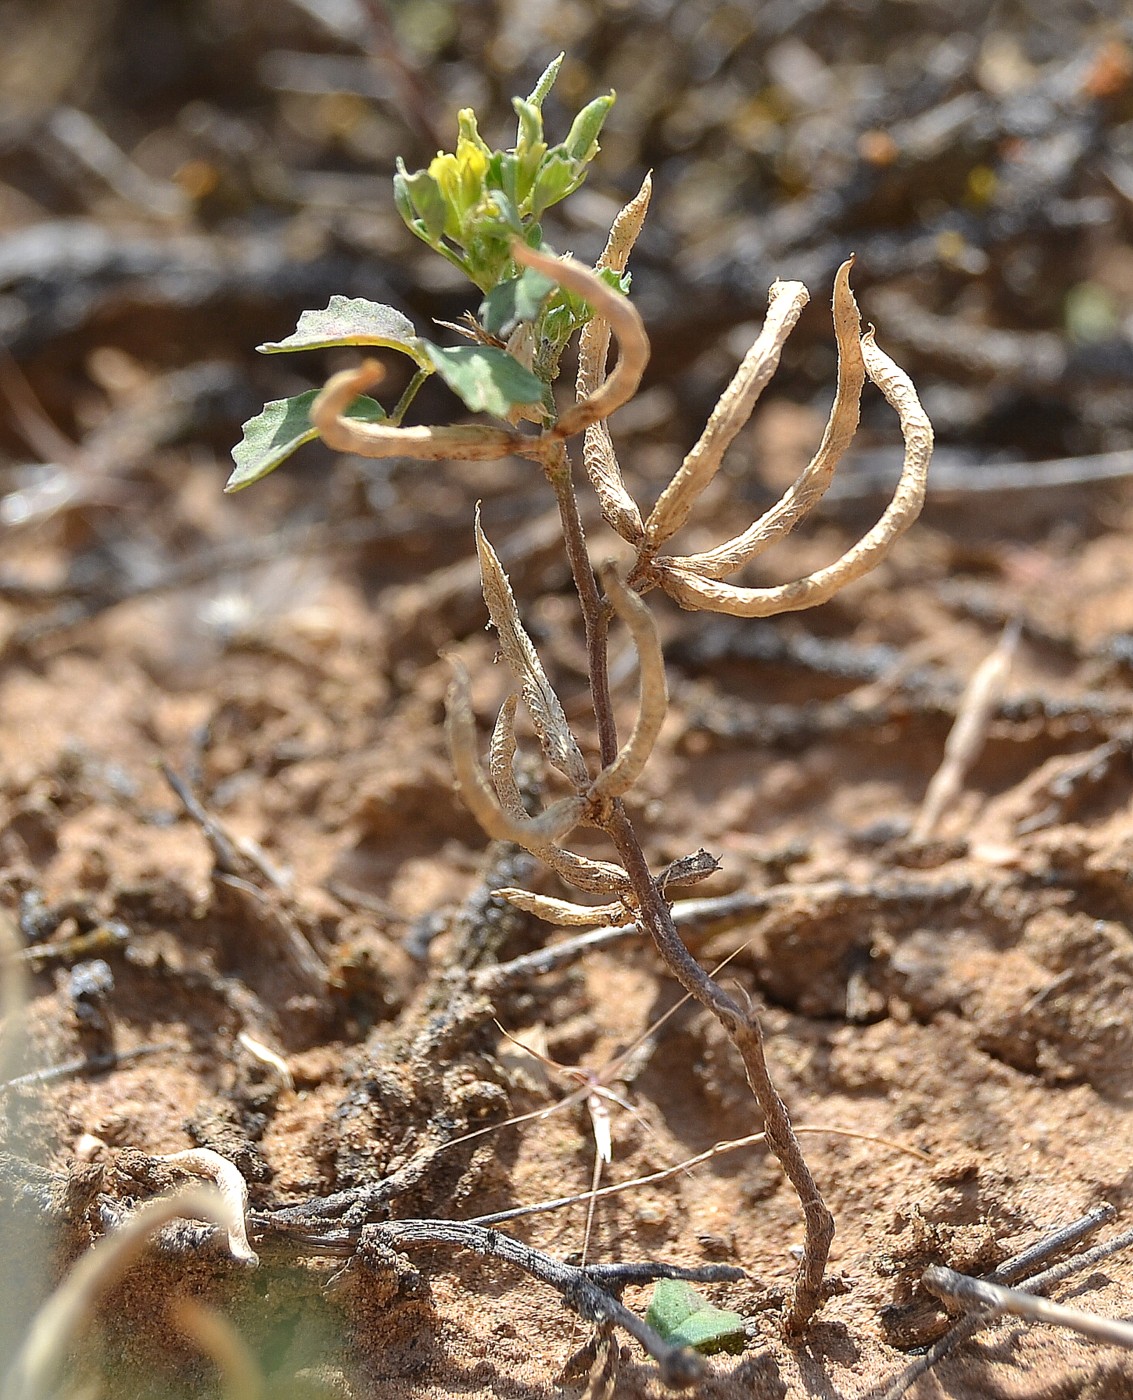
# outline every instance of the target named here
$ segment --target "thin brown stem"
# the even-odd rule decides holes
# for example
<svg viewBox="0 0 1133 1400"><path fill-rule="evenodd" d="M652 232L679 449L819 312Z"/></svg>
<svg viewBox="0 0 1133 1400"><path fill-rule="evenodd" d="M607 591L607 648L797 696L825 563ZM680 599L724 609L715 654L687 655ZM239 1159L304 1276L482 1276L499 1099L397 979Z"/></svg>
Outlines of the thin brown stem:
<svg viewBox="0 0 1133 1400"><path fill-rule="evenodd" d="M544 469L554 490L560 514L566 550L583 617L591 692L602 767L612 763L618 752L618 739L610 692L607 649L608 615L588 553L572 477L571 461L563 443L554 443L552 454L544 460Z"/></svg>
<svg viewBox="0 0 1133 1400"><path fill-rule="evenodd" d="M665 964L687 992L714 1014L740 1052L748 1081L763 1113L766 1138L800 1200L805 1222L804 1253L797 1272L794 1294L783 1325L787 1335L800 1335L824 1300L823 1275L835 1229L833 1220L804 1157L785 1105L775 1088L767 1066L762 1029L754 1009L745 1010L716 983L686 948L674 925L669 907L649 870L641 845L621 804L615 803L608 830L631 880L642 918Z"/></svg>

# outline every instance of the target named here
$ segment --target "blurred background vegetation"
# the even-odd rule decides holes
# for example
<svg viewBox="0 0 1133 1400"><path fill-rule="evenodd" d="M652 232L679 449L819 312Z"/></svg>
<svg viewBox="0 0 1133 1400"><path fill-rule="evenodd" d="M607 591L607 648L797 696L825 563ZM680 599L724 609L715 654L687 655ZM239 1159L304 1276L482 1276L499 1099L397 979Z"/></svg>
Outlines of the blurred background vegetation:
<svg viewBox="0 0 1133 1400"><path fill-rule="evenodd" d="M255 365L249 348L334 292L392 299L416 316L452 316L469 303L457 277L408 237L392 207L389 179L397 154L413 169L453 142L457 108L474 106L491 143L511 140L511 103L561 48L568 56L547 113L552 134L595 92L618 90L595 176L547 230L558 247L594 257L614 209L654 170L655 207L635 261L635 288L655 342L654 387L628 428L684 438L712 401L777 276L804 279L815 297L775 391L806 401L830 385L834 363L826 310L833 269L853 250L863 305L916 378L944 444L942 462L1091 453L1133 445L1130 332L1133 325L1133 28L1120 3L978 3L974 0L772 0L758 5L706 0L525 0L521 3L429 0L299 0L270 6L236 0L9 0L0 13L0 336L62 415L91 348L110 343L166 369L207 355L240 366L232 397L216 406L219 440L232 429L233 408L280 391L294 367Z"/></svg>

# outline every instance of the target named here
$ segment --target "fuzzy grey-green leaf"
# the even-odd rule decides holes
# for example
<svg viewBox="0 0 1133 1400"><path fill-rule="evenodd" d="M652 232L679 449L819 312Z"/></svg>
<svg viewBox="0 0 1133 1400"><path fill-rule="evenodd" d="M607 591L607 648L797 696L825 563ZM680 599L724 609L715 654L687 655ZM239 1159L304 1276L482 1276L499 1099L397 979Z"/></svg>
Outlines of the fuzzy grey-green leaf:
<svg viewBox="0 0 1133 1400"><path fill-rule="evenodd" d="M674 1279L658 1279L645 1320L668 1342L691 1347L706 1354L719 1351L742 1352L746 1339L744 1320L739 1314L717 1308L685 1281Z"/></svg>
<svg viewBox="0 0 1133 1400"><path fill-rule="evenodd" d="M254 483L274 470L301 446L319 435L310 420L310 409L321 390L312 389L294 397L268 402L260 413L243 424L242 440L231 450L235 468L225 486L225 492L233 492ZM369 422L381 421L387 416L380 404L366 396L358 396L349 407L345 416Z"/></svg>
<svg viewBox="0 0 1133 1400"><path fill-rule="evenodd" d="M475 345L455 347L437 347L422 341L422 347L433 367L472 412L488 412L505 419L514 406L541 402L545 387L538 378L504 350L489 346Z"/></svg>
<svg viewBox="0 0 1133 1400"><path fill-rule="evenodd" d="M482 303L479 312L481 323L488 332L505 339L519 322L535 320L544 301L555 285L550 279L532 269L526 269L518 277L506 279L491 290Z"/></svg>
<svg viewBox="0 0 1133 1400"><path fill-rule="evenodd" d="M345 345L381 346L398 350L410 356L419 363L424 363L418 337L412 322L395 308L363 299L334 295L324 310L303 311L294 332L279 342L267 342L257 347L261 353L278 353Z"/></svg>

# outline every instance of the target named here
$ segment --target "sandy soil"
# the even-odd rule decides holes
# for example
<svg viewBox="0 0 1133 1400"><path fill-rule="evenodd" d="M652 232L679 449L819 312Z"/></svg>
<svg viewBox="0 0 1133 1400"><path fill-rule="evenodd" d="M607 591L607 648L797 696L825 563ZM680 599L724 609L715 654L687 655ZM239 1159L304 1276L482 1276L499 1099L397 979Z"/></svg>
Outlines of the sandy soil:
<svg viewBox="0 0 1133 1400"><path fill-rule="evenodd" d="M431 497L408 475L399 489L422 523L381 543L387 585L375 600L355 558L325 554L128 602L9 654L0 686L0 891L34 943L27 1042L9 1074L96 1054L162 1047L111 1069L7 1090L6 1148L73 1178L55 1258L69 1259L99 1232L99 1203L141 1200L158 1185L145 1156L210 1145L239 1163L257 1211L376 1181L417 1160L389 1214L466 1218L587 1189L594 1156L588 1117L578 1104L435 1153L438 1142L563 1099L578 1081L526 1053L500 1031L617 1086L608 1181L628 1180L760 1128L735 1055L712 1020L684 1005L620 1069L616 1057L679 999L649 947L628 943L445 1016L455 968L529 952L547 936L529 917L489 910L482 893L511 856L490 850L453 794L438 724L445 677L436 646L451 638L474 672L479 713L489 718L504 686L473 592L468 532L430 533ZM656 863L705 845L724 866L697 894L779 891L757 912L696 948L764 1006L770 1059L838 1225L832 1265L836 1291L802 1345L784 1343L777 1323L801 1234L798 1206L765 1148L754 1146L597 1206L588 1258L741 1263L747 1279L704 1291L750 1320L744 1355L711 1357L703 1396L863 1396L897 1374L947 1323L918 1281L931 1262L979 1273L1103 1200L1128 1209L1133 965L1129 793L1133 692L1116 636L1133 610L1130 498L1113 490L1095 505L1105 523L1031 543L1013 532L1010 501L971 507L970 529L931 512L877 574L819 613L765 625L661 612L673 668L673 714L634 807ZM185 1289L223 1306L256 1351L273 1392L369 1396L546 1395L584 1334L550 1289L463 1252L423 1249L398 1281L270 1239L259 1270L245 1277L218 1252L147 1259L112 1296L83 1352L124 1393L174 1395L214 1384L189 1347L171 1341L164 1300ZM1017 1321L989 1327L918 1383L914 1396L1112 1396L1133 1393L1133 1372L1118 1350ZM931 841L908 835L967 679L996 642L1003 617L1022 619L1023 642L982 756ZM572 714L585 726L586 701L563 576L520 528L510 566ZM221 500L213 471L188 470L171 497L164 528L255 532L263 502ZM514 499L535 520L547 505L510 467L437 478L447 507L485 496L487 520ZM178 771L231 837L255 843L263 858L228 876L162 776L160 762ZM1057 1295L1105 1315L1130 1315L1131 1263L1119 1254ZM582 1250L586 1210L581 1204L506 1227L559 1257ZM28 536L11 561L52 578L67 564L66 520ZM778 553L781 574L828 559L852 525L824 524ZM627 1342L617 1394L658 1394L651 1365ZM808 425L796 410L771 415L780 458L798 449ZM294 1089L238 1042L242 1031L286 1059ZM703 539L749 508L720 494ZM69 940L119 921L118 940L69 952ZM111 989L85 993L93 953L106 961ZM31 609L10 602L1 623L14 640ZM92 1167L75 1160L84 1133L102 1139ZM628 717L636 689L629 671L618 687Z"/></svg>

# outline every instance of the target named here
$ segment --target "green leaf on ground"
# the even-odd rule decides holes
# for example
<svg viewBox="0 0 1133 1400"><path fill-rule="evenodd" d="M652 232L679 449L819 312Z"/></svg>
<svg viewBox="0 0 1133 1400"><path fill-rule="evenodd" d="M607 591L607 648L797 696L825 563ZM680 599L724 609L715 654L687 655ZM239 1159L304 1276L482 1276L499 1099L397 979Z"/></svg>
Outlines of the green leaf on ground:
<svg viewBox="0 0 1133 1400"><path fill-rule="evenodd" d="M722 1351L738 1354L743 1350L746 1340L744 1320L739 1314L717 1308L685 1281L673 1279L658 1279L645 1320L670 1344L690 1346L705 1354Z"/></svg>
<svg viewBox="0 0 1133 1400"><path fill-rule="evenodd" d="M226 492L238 491L270 473L305 443L317 437L317 431L310 421L310 409L321 390L313 389L294 397L268 402L262 411L243 425L243 439L231 450L235 468L224 488ZM380 404L367 396L358 396L347 410L345 416L367 422L381 421L387 416Z"/></svg>
<svg viewBox="0 0 1133 1400"><path fill-rule="evenodd" d="M324 310L302 312L295 332L279 342L267 342L257 347L261 353L278 353L347 345L381 346L401 351L420 363L424 363L420 341L412 322L394 308L364 299L334 295Z"/></svg>
<svg viewBox="0 0 1133 1400"><path fill-rule="evenodd" d="M432 365L448 385L472 412L487 412L505 419L513 406L542 402L545 386L535 375L504 350L495 347L478 345L444 348L421 342Z"/></svg>

